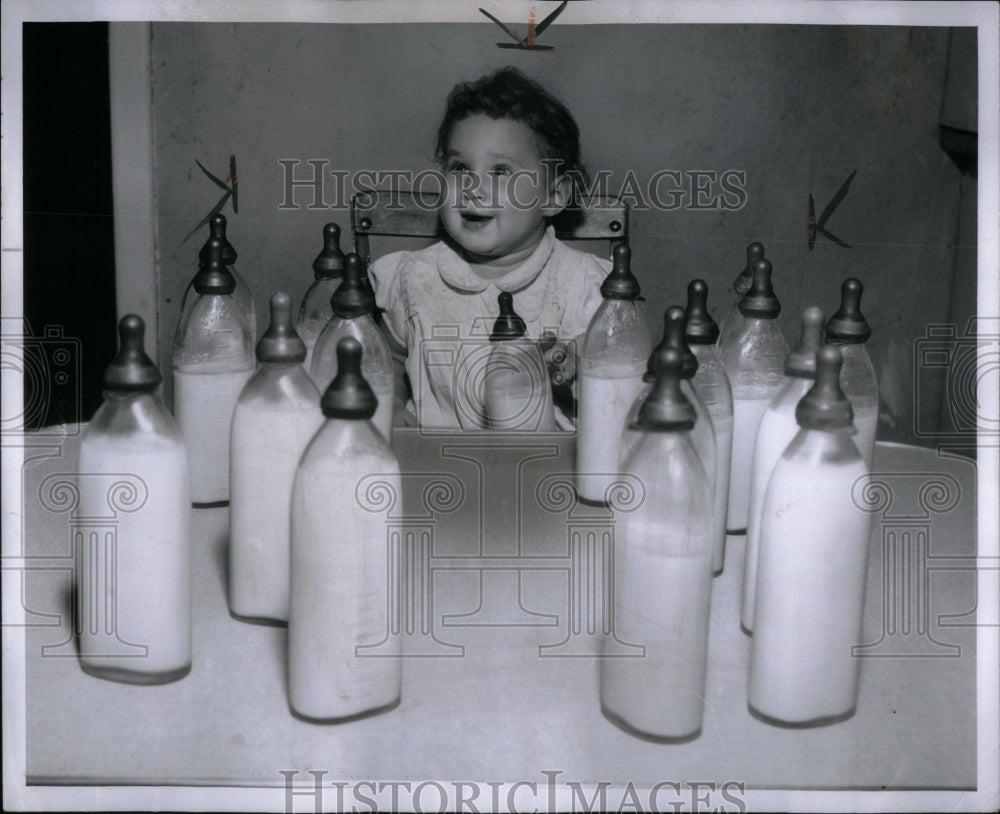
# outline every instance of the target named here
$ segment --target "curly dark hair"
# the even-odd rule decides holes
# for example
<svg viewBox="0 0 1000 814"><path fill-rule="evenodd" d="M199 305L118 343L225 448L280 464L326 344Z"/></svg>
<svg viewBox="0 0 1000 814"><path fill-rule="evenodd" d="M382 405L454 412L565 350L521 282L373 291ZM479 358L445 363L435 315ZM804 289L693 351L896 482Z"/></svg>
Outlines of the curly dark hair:
<svg viewBox="0 0 1000 814"><path fill-rule="evenodd" d="M588 183L586 171L581 161L579 131L577 123L567 108L539 84L514 67L507 66L471 82L460 82L449 94L444 117L439 127L435 155L442 166L446 160L451 132L455 123L472 115L481 114L493 119L510 119L524 123L532 130L541 143L544 158L552 161L557 173L566 175L570 181L569 202L566 209L550 220L559 233L568 233L583 220L579 206L581 187Z"/></svg>

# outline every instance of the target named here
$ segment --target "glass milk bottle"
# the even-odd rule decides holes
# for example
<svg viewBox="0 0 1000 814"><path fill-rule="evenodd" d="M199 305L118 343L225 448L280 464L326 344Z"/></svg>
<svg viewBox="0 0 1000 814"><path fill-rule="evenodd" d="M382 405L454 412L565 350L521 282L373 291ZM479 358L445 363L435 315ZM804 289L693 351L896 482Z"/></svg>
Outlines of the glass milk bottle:
<svg viewBox="0 0 1000 814"><path fill-rule="evenodd" d="M127 315L119 322L120 350L103 375L104 401L81 436L78 480L80 516L94 518L107 517L111 506L117 529L111 542L94 530L86 534L77 553L77 603L80 662L84 671L95 676L136 684L159 684L183 678L191 669L191 509L188 461L181 435L157 392L162 377L143 349L144 322L136 315Z"/></svg>
<svg viewBox="0 0 1000 814"><path fill-rule="evenodd" d="M386 339L374 322L375 300L369 286L365 284L364 263L357 254L351 253L345 256L343 278L330 300L333 315L317 339L311 363L310 374L314 383L322 393L337 374L337 347L341 338L351 336L358 340L364 350L363 375L377 397L378 405L373 423L387 440L391 440L394 386L391 352Z"/></svg>
<svg viewBox="0 0 1000 814"><path fill-rule="evenodd" d="M840 384L852 404L857 435L854 440L866 463L871 471L878 420L879 394L876 373L865 345L871 334L870 325L860 311L860 302L863 291L862 283L855 278L848 278L842 285L842 295L840 308L831 318L825 328L825 343L840 347L844 359Z"/></svg>
<svg viewBox="0 0 1000 814"><path fill-rule="evenodd" d="M697 372L699 364L695 356L684 340L686 321L686 311L678 306L673 306L666 311L664 317L664 333L661 342L650 356L642 390L627 415L621 443L623 463L638 442L642 434L634 427L640 408L652 390L658 377L662 349L673 348L681 353L680 390L694 408L696 419L691 432L691 438L714 494L716 466L716 440L707 407L693 388L691 382Z"/></svg>
<svg viewBox="0 0 1000 814"><path fill-rule="evenodd" d="M765 493L771 474L778 459L799 431L795 410L800 400L813 386L816 374L816 354L820 347L823 328L823 313L818 307L809 307L802 312L800 343L787 357L784 369L786 381L765 412L761 420L755 445L751 470L750 501L741 610L741 628L748 634L752 633L758 556L763 505Z"/></svg>
<svg viewBox="0 0 1000 814"><path fill-rule="evenodd" d="M247 383L237 402L232 423L229 573L229 606L232 616L249 621L286 622L288 617L289 589L289 544L291 488L296 468L304 450L324 420L319 405L320 395L302 365L306 347L291 326L291 297L279 292L270 299L271 324L255 348L259 369Z"/></svg>
<svg viewBox="0 0 1000 814"><path fill-rule="evenodd" d="M305 451L295 475L291 505L291 588L288 627L288 682L290 707L300 717L327 722L384 710L398 703L401 691L401 666L398 635L389 633L389 607L397 598L389 596L388 511L402 500L399 466L384 436L372 425L377 399L362 375L363 349L354 337L343 337L337 345L338 373L320 400L325 421ZM379 494L367 504L363 497L373 490ZM365 490L365 479L375 478Z"/></svg>
<svg viewBox="0 0 1000 814"><path fill-rule="evenodd" d="M852 407L838 384L842 363L838 349L827 346L818 351L816 383L795 409L800 430L776 464L766 491L761 531L749 687L749 709L767 722L797 726L817 725L835 722L853 714L857 702L860 659L852 655L852 648L861 644L863 610L872 517L852 497L863 492L869 471L852 439Z"/></svg>
<svg viewBox="0 0 1000 814"><path fill-rule="evenodd" d="M177 328L173 353L174 414L188 451L192 483L191 497L195 504L210 504L229 501L230 429L236 401L255 368L252 339L246 317L233 298L236 283L223 260L223 242L214 237L209 239L206 260L193 282L195 298Z"/></svg>
<svg viewBox="0 0 1000 814"><path fill-rule="evenodd" d="M732 291L740 299L748 291L752 283L753 276L752 271L755 264L758 260L764 259L765 250L763 245L758 242L753 242L748 245L746 252L747 261L745 266L733 282ZM717 339L716 347L718 356L722 358L726 349L734 334L743 319L738 307L739 299L731 305L722 322Z"/></svg>
<svg viewBox="0 0 1000 814"><path fill-rule="evenodd" d="M580 384L577 428L576 481L577 494L581 499L597 502L604 502L606 491L618 475L619 445L626 415L642 388L644 374L651 347L648 329L639 305L640 287L629 268L630 250L624 244L614 248L612 270L602 284L601 291L604 300L592 318L584 339L579 367Z"/></svg>
<svg viewBox="0 0 1000 814"><path fill-rule="evenodd" d="M339 244L341 229L336 223L327 223L323 229L324 247L313 263L314 280L303 298L296 323L296 331L306 347L306 358L302 365L306 371L310 370L313 349L320 334L333 316L330 300L340 283L343 275L344 257Z"/></svg>
<svg viewBox="0 0 1000 814"><path fill-rule="evenodd" d="M751 467L757 431L762 415L782 385L784 361L788 348L777 321L781 306L771 286L771 263L763 258L754 265L752 286L739 302L739 309L743 318L723 356L723 364L732 388L734 407L732 457L726 531L731 534L744 534L748 522Z"/></svg>
<svg viewBox="0 0 1000 814"><path fill-rule="evenodd" d="M643 482L646 494L641 506L616 518L614 546L614 603L612 620L615 639L646 647L643 658L603 658L600 663L600 694L603 713L626 728L658 739L685 740L698 736L702 728L712 576L712 491L690 436L696 412L679 387L681 355L674 347L659 351L657 382L640 410L634 426L642 436L624 466Z"/></svg>
<svg viewBox="0 0 1000 814"><path fill-rule="evenodd" d="M532 431L556 431L551 387L545 362L537 343L525 337L525 322L514 310L512 293L500 292L498 299L500 312L490 336L492 348L488 357L485 375L485 401L488 426L492 429Z"/></svg>
<svg viewBox="0 0 1000 814"><path fill-rule="evenodd" d="M235 262L238 256L234 248L226 237L227 221L224 215L218 213L209 219L210 237L221 240L224 246L223 261L236 283L233 298L245 315L250 329L251 341L256 340L256 321L255 302L250 287L236 269ZM186 289L181 302L181 319L183 320L186 307L195 300L193 279ZM199 261L202 266L207 260L209 247L206 241L199 253Z"/></svg>
<svg viewBox="0 0 1000 814"><path fill-rule="evenodd" d="M705 405L714 431L715 453L713 504L713 517L714 521L713 574L720 575L724 566L729 483L731 463L733 420L733 400L731 387L723 365L716 352L719 328L708 312L707 303L708 286L704 281L695 279L688 284L687 319L683 337L698 362L695 374L690 383L695 393Z"/></svg>

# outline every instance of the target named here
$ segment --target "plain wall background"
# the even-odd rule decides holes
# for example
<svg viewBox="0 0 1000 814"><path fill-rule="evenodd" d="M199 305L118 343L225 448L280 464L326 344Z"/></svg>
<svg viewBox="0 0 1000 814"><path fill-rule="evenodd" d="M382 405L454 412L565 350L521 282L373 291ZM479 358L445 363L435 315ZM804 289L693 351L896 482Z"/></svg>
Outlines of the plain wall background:
<svg viewBox="0 0 1000 814"><path fill-rule="evenodd" d="M643 185L659 170L745 171L747 202L740 210L633 211L631 225L632 267L642 283L651 335L658 340L664 308L685 302L687 281L699 276L710 284L710 308L719 321L735 298L727 292L752 239L764 242L783 309L780 321L790 342L797 341L800 310L814 304L833 314L843 279L855 275L866 284L862 309L874 329L868 348L878 371L883 400L879 439L921 442L912 432L918 402L924 423L937 420L944 379L943 369L914 370L914 349L929 325L956 321L960 331L975 309L975 184L964 178L939 145L939 123L947 76L948 28L721 25L571 25L572 6L539 40L557 49L550 53L499 49L504 33L490 23L373 25L156 23L151 26L161 368L168 372L181 295L195 271L207 228L181 243L222 194L195 165L195 158L224 179L231 153L238 159L239 213L226 204L230 238L239 253L237 267L255 291L259 331L267 325L267 300L275 290L289 291L297 305L309 284L324 222L338 222L349 246L348 208L310 208L312 190L297 188L298 209L280 209L286 195L283 159L297 160L296 178L311 176L310 159L325 160L327 170L420 170L433 167L434 141L447 94L455 84L508 64L517 66L566 103L580 125L584 158L590 171L610 170L615 193L630 171ZM818 215L854 169L854 184L826 226L854 248L847 250L819 237L811 253L806 244L806 206L811 192ZM401 247L395 242L372 238L374 257ZM332 203L336 185L327 178L324 203Z"/></svg>

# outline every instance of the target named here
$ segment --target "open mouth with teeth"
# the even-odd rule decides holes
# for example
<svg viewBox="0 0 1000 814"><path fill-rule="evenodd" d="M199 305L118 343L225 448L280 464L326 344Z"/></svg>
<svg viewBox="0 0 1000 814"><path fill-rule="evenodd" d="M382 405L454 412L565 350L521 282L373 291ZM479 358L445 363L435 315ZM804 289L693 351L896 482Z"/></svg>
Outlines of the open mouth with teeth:
<svg viewBox="0 0 1000 814"><path fill-rule="evenodd" d="M488 214L482 214L469 211L465 211L461 213L462 223L466 228L475 229L480 229L493 220L495 216Z"/></svg>

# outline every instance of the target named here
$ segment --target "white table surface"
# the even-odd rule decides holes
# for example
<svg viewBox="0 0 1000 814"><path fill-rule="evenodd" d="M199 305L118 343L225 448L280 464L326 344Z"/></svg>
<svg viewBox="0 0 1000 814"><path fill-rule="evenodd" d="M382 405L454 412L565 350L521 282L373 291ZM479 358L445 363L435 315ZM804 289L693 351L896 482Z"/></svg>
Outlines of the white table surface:
<svg viewBox="0 0 1000 814"><path fill-rule="evenodd" d="M564 779L654 784L665 779L740 781L748 788L835 789L959 789L976 787L976 655L972 613L976 605L976 488L974 463L913 447L878 444L874 470L893 502L874 518L865 617L865 643L880 642L862 664L860 696L856 716L833 726L801 730L773 727L752 717L746 708L750 642L737 623L745 539L729 536L724 573L714 580L703 735L690 743L662 744L631 737L607 720L599 710L597 638L586 634L588 613L572 613L575 586L600 584L600 564L570 554L569 534L600 534L608 513L568 501L561 485L572 482L572 436L422 436L413 430L398 432L394 445L406 475L404 504L411 526L432 527L433 544L426 574L432 600L409 616L415 631L406 638L404 667L402 702L389 713L333 726L299 721L288 712L285 684L286 629L242 623L229 616L226 600L227 508L195 510L193 671L173 684L141 688L84 675L72 653L70 514L41 507L38 491L47 478L75 470L79 442L69 438L59 453L25 463L26 555L49 566L28 572L24 589L29 621L26 658L28 783L40 784L147 784L283 786L282 770L326 771L328 779L544 781L543 771L559 771ZM899 597L900 576L913 588L911 609L886 623L886 611ZM918 555L885 568L887 550Z"/></svg>

